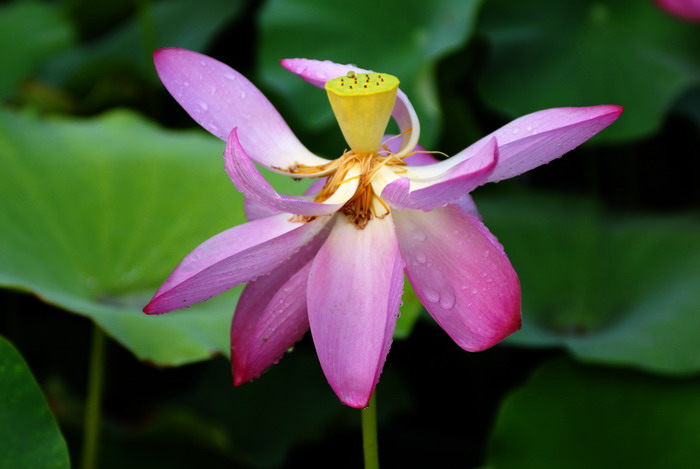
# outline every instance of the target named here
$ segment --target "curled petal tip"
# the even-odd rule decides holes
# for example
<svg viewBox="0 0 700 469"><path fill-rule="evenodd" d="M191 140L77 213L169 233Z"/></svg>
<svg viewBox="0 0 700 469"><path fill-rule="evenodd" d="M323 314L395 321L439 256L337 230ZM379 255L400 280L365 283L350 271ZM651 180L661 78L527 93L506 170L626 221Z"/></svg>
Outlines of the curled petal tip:
<svg viewBox="0 0 700 469"><path fill-rule="evenodd" d="M156 311L157 302L156 298L154 298L141 310L146 314L151 315L160 314L160 312Z"/></svg>
<svg viewBox="0 0 700 469"><path fill-rule="evenodd" d="M237 387L247 382L253 378L245 379L243 373L240 374L236 372L236 368L234 366L233 377L233 387Z"/></svg>
<svg viewBox="0 0 700 469"><path fill-rule="evenodd" d="M624 107L620 105L615 105L612 104L608 105L602 105L598 107L603 108L609 108L609 112L610 114L614 114L617 116L621 115L624 110Z"/></svg>
<svg viewBox="0 0 700 469"><path fill-rule="evenodd" d="M158 315L166 313L176 309L172 307L168 308L164 308L161 304L161 300L162 296L160 294L156 294L146 306L142 310L145 314L152 315Z"/></svg>

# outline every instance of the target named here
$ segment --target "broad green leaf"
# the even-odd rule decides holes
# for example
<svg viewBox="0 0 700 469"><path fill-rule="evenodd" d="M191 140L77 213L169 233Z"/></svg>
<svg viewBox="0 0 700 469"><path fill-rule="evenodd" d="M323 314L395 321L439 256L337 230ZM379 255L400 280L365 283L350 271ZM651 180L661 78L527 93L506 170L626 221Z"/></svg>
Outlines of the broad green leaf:
<svg viewBox="0 0 700 469"><path fill-rule="evenodd" d="M566 362L554 362L544 366L535 373L531 380L507 399L497 420L490 444L488 460L490 469L564 468L572 469L609 468L680 468L693 467L700 458L700 382L697 378L685 380L653 378L647 375L625 371L576 366Z"/></svg>
<svg viewBox="0 0 700 469"><path fill-rule="evenodd" d="M619 104L627 110L617 123L601 135L598 139L618 140L638 138L657 130L671 105L687 88L700 82L700 29L671 17L659 9L650 1L628 0L574 0L570 1L542 0L536 3L504 0L490 0L484 7L479 25L492 45L493 55L483 74L479 91L488 104L510 116L517 116L545 108L564 106L586 106L602 104Z"/></svg>
<svg viewBox="0 0 700 469"><path fill-rule="evenodd" d="M68 469L70 465L67 447L56 422L39 388L26 364L16 349L4 338L0 336L0 467L16 469Z"/></svg>
<svg viewBox="0 0 700 469"><path fill-rule="evenodd" d="M0 6L0 44L3 44L0 56L0 97L5 97L12 94L23 79L27 78L36 72L41 62L52 54L69 47L73 41L73 32L71 26L60 14L55 5L34 1L17 1Z"/></svg>
<svg viewBox="0 0 700 469"><path fill-rule="evenodd" d="M155 80L156 76L151 57L153 50L160 47L179 47L202 51L211 41L241 9L243 3L239 0L204 0L197 2L186 0L163 0L155 2L139 2L139 11L122 25L94 42L86 43L59 56L48 64L44 71L45 79L61 83L71 80L84 87L93 87L99 91L100 80L114 80L115 73L123 79L123 74L137 71L142 75Z"/></svg>
<svg viewBox="0 0 700 469"><path fill-rule="evenodd" d="M524 329L511 337L512 342L531 346L564 345L582 359L636 367L664 373L690 373L700 370L700 342L697 335L700 325L700 269L700 219L697 215L677 216L626 216L601 213L591 201L551 194L537 196L517 193L512 196L477 200L486 223L503 244L522 282Z"/></svg>
<svg viewBox="0 0 700 469"><path fill-rule="evenodd" d="M259 64L263 79L284 97L291 111L296 111L296 121L311 128L329 127L334 120L324 92L311 87L280 67L279 60L290 57L301 57L355 64L362 67L396 75L401 81L401 86L416 107L421 123L421 142L427 145L434 143L440 127L441 113L439 108L435 83L435 66L439 59L463 45L471 36L475 17L481 0L447 0L408 3L397 0L379 2L367 0L348 2L320 2L312 0L272 0L265 5L260 18L261 40ZM339 155L344 148L338 148Z"/></svg>
<svg viewBox="0 0 700 469"><path fill-rule="evenodd" d="M195 132L181 133L163 130L132 114L120 111L91 120L46 120L0 112L0 251L0 285L27 290L62 308L90 317L140 358L163 364L179 364L199 360L228 349L228 329L237 293L225 295L190 309L159 316L147 316L140 311L160 284L185 254L209 237L244 221L241 195L235 190L222 167L223 141Z"/></svg>

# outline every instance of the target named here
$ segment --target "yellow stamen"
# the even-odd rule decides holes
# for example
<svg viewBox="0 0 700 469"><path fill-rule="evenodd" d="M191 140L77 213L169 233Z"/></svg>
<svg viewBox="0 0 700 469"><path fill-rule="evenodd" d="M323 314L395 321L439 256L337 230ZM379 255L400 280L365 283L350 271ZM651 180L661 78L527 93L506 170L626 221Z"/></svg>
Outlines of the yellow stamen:
<svg viewBox="0 0 700 469"><path fill-rule="evenodd" d="M342 132L352 151L356 153L373 153L377 151L393 109L399 84L399 80L394 76L382 73L361 73L349 72L348 74L328 81L325 85L329 100Z"/></svg>

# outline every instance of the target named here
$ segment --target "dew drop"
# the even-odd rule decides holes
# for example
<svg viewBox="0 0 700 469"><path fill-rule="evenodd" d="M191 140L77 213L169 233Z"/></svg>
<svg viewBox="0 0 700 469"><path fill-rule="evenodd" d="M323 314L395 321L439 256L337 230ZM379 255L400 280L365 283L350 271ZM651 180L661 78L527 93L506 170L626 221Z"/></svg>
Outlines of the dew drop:
<svg viewBox="0 0 700 469"><path fill-rule="evenodd" d="M200 61L200 63L199 61L200 65L206 67L207 65L208 64L204 61Z"/></svg>
<svg viewBox="0 0 700 469"><path fill-rule="evenodd" d="M187 81L186 81L182 83L184 84L183 85L186 87L187 87L191 84Z"/></svg>
<svg viewBox="0 0 700 469"><path fill-rule="evenodd" d="M423 241L426 239L426 235L424 231L418 229L411 231L411 235L414 240L419 241Z"/></svg>
<svg viewBox="0 0 700 469"><path fill-rule="evenodd" d="M203 111L207 111L208 110L208 106L205 102L200 100L199 102L198 100L198 104Z"/></svg>
<svg viewBox="0 0 700 469"><path fill-rule="evenodd" d="M451 290L444 290L440 298L440 305L443 309L448 310L453 308L456 302L456 298L454 294Z"/></svg>
<svg viewBox="0 0 700 469"><path fill-rule="evenodd" d="M531 126L529 126L526 128L527 132L531 132L533 131L533 127Z"/></svg>
<svg viewBox="0 0 700 469"><path fill-rule="evenodd" d="M425 288L424 291L425 296L427 300L433 303L437 303L440 299L440 294L436 291L429 288Z"/></svg>
<svg viewBox="0 0 700 469"><path fill-rule="evenodd" d="M518 134L520 132L520 128L519 127L515 127L513 130L513 134Z"/></svg>
<svg viewBox="0 0 700 469"><path fill-rule="evenodd" d="M241 91L239 95L241 99L245 99L246 95L247 94L243 91Z"/></svg>
<svg viewBox="0 0 700 469"><path fill-rule="evenodd" d="M234 74L230 73L226 73L224 77L230 80L235 80L236 78L236 76Z"/></svg>
<svg viewBox="0 0 700 469"><path fill-rule="evenodd" d="M417 252L415 256L416 261L420 264L425 264L427 260L427 259L426 255L422 252Z"/></svg>

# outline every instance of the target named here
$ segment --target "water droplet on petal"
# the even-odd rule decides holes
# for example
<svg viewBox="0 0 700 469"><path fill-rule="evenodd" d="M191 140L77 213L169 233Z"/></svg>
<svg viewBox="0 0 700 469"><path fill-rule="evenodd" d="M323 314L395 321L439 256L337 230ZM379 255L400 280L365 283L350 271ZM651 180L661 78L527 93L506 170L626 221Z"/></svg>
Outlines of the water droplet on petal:
<svg viewBox="0 0 700 469"><path fill-rule="evenodd" d="M513 130L513 134L518 134L520 132L520 128L519 127L515 127Z"/></svg>
<svg viewBox="0 0 700 469"><path fill-rule="evenodd" d="M203 111L207 111L208 110L208 106L205 102L200 100L199 102L198 100L198 104Z"/></svg>
<svg viewBox="0 0 700 469"><path fill-rule="evenodd" d="M456 302L456 298L454 294L451 289L447 289L442 292L440 299L440 305L443 309L448 310L454 307Z"/></svg>
<svg viewBox="0 0 700 469"><path fill-rule="evenodd" d="M227 79L231 80L235 80L236 78L237 77L233 74L231 73L227 73L224 75Z"/></svg>
<svg viewBox="0 0 700 469"><path fill-rule="evenodd" d="M239 95L241 99L245 99L246 95L247 94L243 91L241 91Z"/></svg>
<svg viewBox="0 0 700 469"><path fill-rule="evenodd" d="M417 252L415 256L416 261L420 264L425 264L427 260L427 259L426 255L422 252Z"/></svg>
<svg viewBox="0 0 700 469"><path fill-rule="evenodd" d="M183 85L186 87L190 85L191 84L187 81L186 81L182 83L184 84Z"/></svg>
<svg viewBox="0 0 700 469"><path fill-rule="evenodd" d="M426 238L426 234L422 230L416 229L411 232L411 235L414 240L419 241L424 241Z"/></svg>
<svg viewBox="0 0 700 469"><path fill-rule="evenodd" d="M427 300L433 303L437 303L440 299L440 294L436 291L432 289L428 288L425 288L423 292Z"/></svg>

